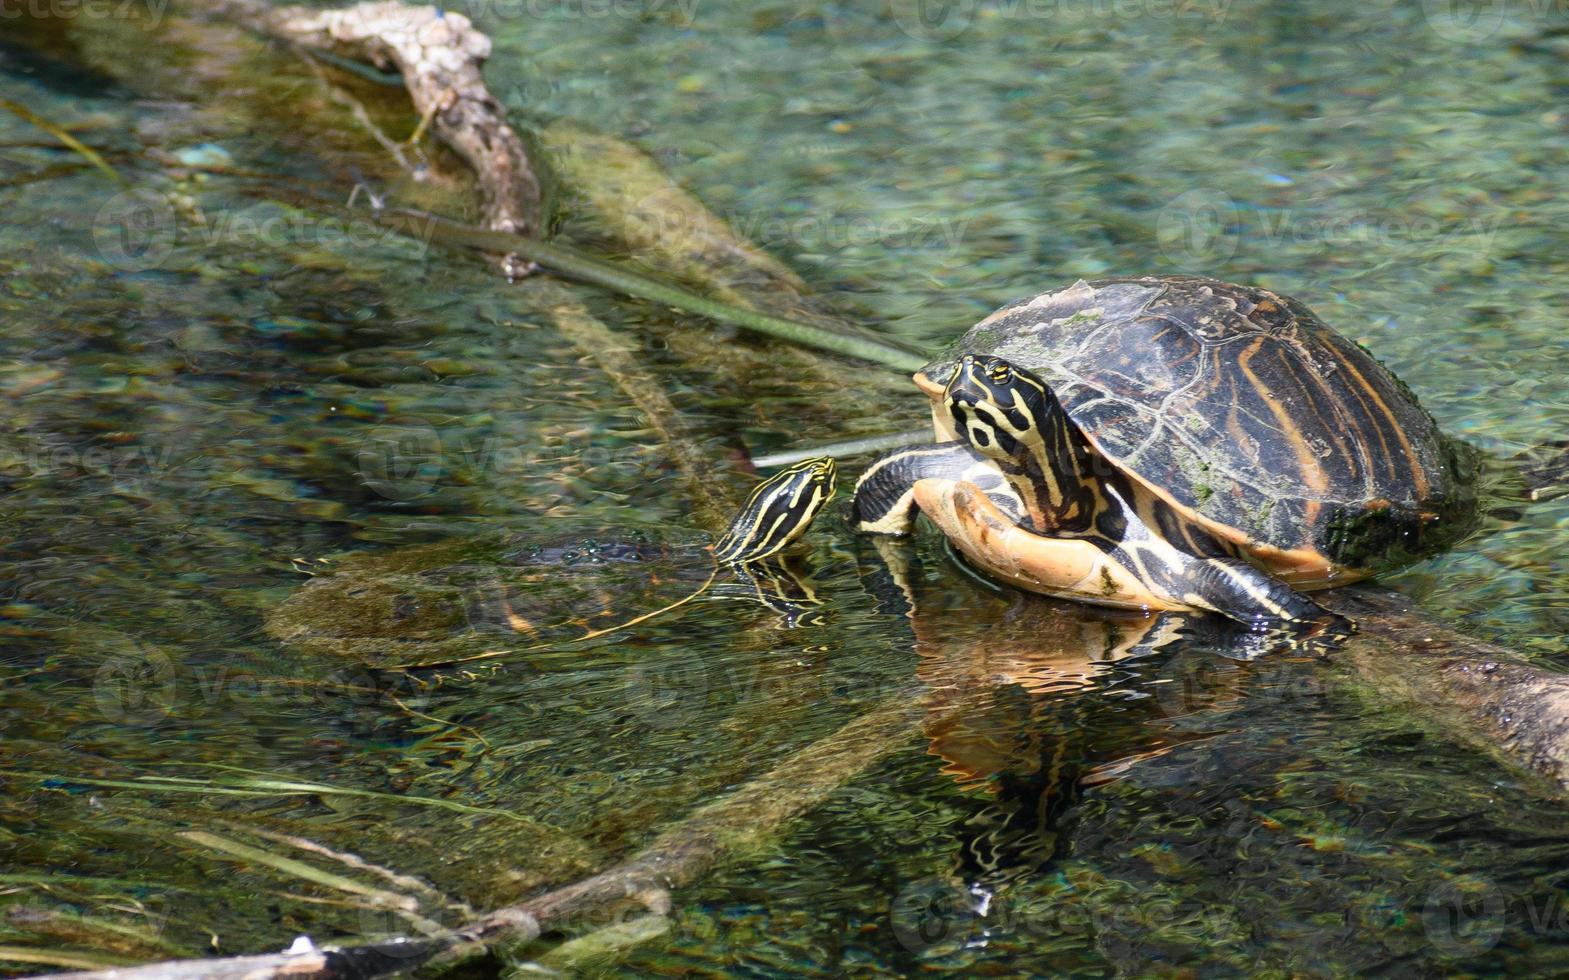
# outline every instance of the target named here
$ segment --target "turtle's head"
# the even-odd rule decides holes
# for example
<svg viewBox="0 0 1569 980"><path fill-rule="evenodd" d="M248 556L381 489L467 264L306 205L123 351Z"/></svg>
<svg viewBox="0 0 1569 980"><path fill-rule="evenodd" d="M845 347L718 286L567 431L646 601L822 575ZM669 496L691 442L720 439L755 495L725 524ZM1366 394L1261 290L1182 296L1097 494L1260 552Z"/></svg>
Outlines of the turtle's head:
<svg viewBox="0 0 1569 980"><path fill-rule="evenodd" d="M1044 381L1027 371L999 357L973 354L963 357L945 389L944 402L960 438L981 454L994 459L1020 460L1043 442L1042 420L1051 417L1053 397Z"/></svg>
<svg viewBox="0 0 1569 980"><path fill-rule="evenodd" d="M792 465L760 484L752 493L722 538L713 547L716 559L731 563L746 562L776 554L802 535L833 494L835 487L836 465L832 457L818 457Z"/></svg>

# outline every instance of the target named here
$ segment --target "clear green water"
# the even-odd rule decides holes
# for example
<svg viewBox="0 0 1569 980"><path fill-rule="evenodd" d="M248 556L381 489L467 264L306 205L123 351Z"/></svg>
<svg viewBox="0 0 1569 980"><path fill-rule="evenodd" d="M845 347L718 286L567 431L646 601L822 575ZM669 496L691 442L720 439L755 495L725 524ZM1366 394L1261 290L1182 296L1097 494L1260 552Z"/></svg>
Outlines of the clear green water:
<svg viewBox="0 0 1569 980"><path fill-rule="evenodd" d="M408 678L268 637L263 621L305 582L301 562L502 531L526 543L597 529L691 525L689 502L635 409L543 316L537 300L474 263L383 235L356 236L274 202L288 186L337 201L361 174L395 194L413 194L302 63L216 26L76 17L4 29L3 94L77 130L137 181L168 187L167 154L212 142L243 172L195 179L183 188L214 228L128 270L92 229L116 189L91 171L0 187L0 618L0 903L0 945L155 956L278 949L303 932L323 941L408 928L381 910L178 836L196 830L269 847L258 831L305 837L421 877L453 898L484 909L605 868L679 818L916 681L933 706L926 723L768 846L676 893L672 931L605 967L606 973L1311 974L1561 973L1569 968L1569 812L1524 779L1338 674L1301 663L1242 665L1194 651L1115 664L1072 691L1057 683L1099 620L1058 608L1049 622L974 583L925 538L913 621L878 603L869 554L834 520L811 538L818 616L791 630L758 606L719 598L593 643L510 658L471 677ZM510 109L634 139L746 236L788 260L822 296L911 338L935 341L1010 298L1096 272L1187 271L1261 283L1297 296L1392 365L1450 431L1503 454L1568 431L1569 124L1562 9L1510 3L1469 22L1443 4L1235 4L957 4L937 29L906 31L880 4L615 7L495 4L472 11L497 42L488 77ZM919 422L920 403L856 403L857 376L803 385L763 357L735 378L686 355L714 335L709 326L580 289L598 316L628 330L713 460ZM1391 579L1436 616L1560 666L1569 619L1568 500ZM330 785L337 791L243 796L114 788L85 781L225 777L215 764ZM75 161L35 129L0 115L0 181ZM1041 829L1004 856L1005 886L970 857L1004 811ZM382 446L415 431L428 465L389 482ZM1147 751L1121 778L1063 799L1063 779ZM966 883L995 888L984 915L962 912ZM139 930L113 942L72 915ZM748 478L727 466L714 479L738 491Z"/></svg>

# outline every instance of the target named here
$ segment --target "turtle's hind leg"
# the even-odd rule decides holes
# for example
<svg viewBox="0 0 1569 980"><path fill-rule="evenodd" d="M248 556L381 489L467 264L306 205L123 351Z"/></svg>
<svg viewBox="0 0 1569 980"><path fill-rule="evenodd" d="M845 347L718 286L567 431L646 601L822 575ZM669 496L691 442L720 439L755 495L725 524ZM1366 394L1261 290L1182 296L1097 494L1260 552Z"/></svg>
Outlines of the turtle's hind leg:
<svg viewBox="0 0 1569 980"><path fill-rule="evenodd" d="M1170 570L1168 588L1189 605L1219 613L1248 627L1236 636L1234 654L1249 659L1269 652L1327 652L1355 633L1355 623L1325 609L1310 598L1241 559L1218 557L1194 559Z"/></svg>

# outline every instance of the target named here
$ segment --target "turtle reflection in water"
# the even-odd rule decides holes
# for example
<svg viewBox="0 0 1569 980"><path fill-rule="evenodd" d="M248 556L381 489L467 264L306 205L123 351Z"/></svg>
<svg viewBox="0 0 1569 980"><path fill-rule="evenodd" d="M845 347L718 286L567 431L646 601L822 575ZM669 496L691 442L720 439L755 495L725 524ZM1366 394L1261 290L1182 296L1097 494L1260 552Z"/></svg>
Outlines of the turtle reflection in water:
<svg viewBox="0 0 1569 980"><path fill-rule="evenodd" d="M372 667L422 667L493 659L598 637L657 618L703 598L736 598L758 602L777 612L788 626L807 616L818 601L806 580L796 574L783 552L800 537L834 492L835 463L820 457L797 464L769 478L755 489L724 535L710 547L702 534L667 528L641 533L628 529L607 537L600 528L556 544L491 537L450 541L383 554L352 555L335 562L271 613L266 626L273 637L308 650L353 657Z"/></svg>
<svg viewBox="0 0 1569 980"><path fill-rule="evenodd" d="M910 621L925 714L920 727L942 772L977 801L960 829L952 886L975 914L1012 883L1040 872L1059 854L1061 818L1083 789L1106 784L1142 761L1208 735L1164 725L1173 707L1141 687L1126 686L1157 663L1164 674L1202 664L1195 676L1230 676L1225 666L1241 651L1235 630L1225 620L1195 611L1144 612L1101 607L943 579L940 588L921 588L920 562L907 551L879 542L880 559L865 580L886 611L902 610ZM1169 692L1186 700L1205 701L1211 694L1186 689ZM1136 696L1108 699L1104 695L1117 687ZM1223 699L1236 692L1214 692Z"/></svg>

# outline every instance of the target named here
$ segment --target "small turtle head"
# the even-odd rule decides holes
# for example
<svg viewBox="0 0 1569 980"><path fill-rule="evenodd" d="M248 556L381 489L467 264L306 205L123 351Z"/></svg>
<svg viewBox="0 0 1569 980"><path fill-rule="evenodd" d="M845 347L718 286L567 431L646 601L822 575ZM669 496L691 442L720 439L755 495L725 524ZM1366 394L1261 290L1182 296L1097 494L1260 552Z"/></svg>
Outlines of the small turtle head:
<svg viewBox="0 0 1569 980"><path fill-rule="evenodd" d="M835 492L836 465L832 457L818 457L792 465L759 485L752 493L723 537L713 547L716 559L731 563L751 561L776 554L801 536Z"/></svg>
<svg viewBox="0 0 1569 980"><path fill-rule="evenodd" d="M999 357L971 354L963 357L945 389L944 402L960 438L981 454L996 459L1017 459L1042 440L1041 421L1049 410L1049 389L1041 379Z"/></svg>

